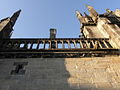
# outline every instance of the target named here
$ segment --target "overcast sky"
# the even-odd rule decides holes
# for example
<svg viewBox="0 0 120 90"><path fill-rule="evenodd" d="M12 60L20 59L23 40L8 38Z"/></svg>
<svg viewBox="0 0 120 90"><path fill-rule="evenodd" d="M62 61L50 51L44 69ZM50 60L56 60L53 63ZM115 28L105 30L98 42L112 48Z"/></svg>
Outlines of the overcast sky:
<svg viewBox="0 0 120 90"><path fill-rule="evenodd" d="M77 10L78 10L82 13L85 12L89 13L88 12L85 5L90 5L94 7L97 11L99 13L104 13L106 8L108 8L112 10L114 10L117 8L119 8L120 10L120 0L1 0L0 5L0 19L10 16L16 11L20 9L22 10L21 14L19 18L14 27L14 31L12 37L17 37L25 38L23 37L40 38L45 38L49 37L49 29L52 28L56 28L57 30L57 37L59 38L66 37L70 38L74 37L78 37L80 33L80 26L79 22L76 17L75 12Z"/></svg>

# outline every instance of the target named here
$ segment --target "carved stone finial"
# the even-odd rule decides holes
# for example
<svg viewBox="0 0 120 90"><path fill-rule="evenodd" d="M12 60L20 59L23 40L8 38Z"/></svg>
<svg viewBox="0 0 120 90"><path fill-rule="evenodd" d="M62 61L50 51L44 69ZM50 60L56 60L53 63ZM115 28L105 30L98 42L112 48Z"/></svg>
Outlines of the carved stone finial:
<svg viewBox="0 0 120 90"><path fill-rule="evenodd" d="M90 14L90 16L97 17L98 15L98 14L92 6L87 5L88 10Z"/></svg>
<svg viewBox="0 0 120 90"><path fill-rule="evenodd" d="M89 23L93 22L92 18L90 16L84 12L85 18L86 18L88 23Z"/></svg>
<svg viewBox="0 0 120 90"><path fill-rule="evenodd" d="M106 12L111 13L112 11L110 9L106 9Z"/></svg>
<svg viewBox="0 0 120 90"><path fill-rule="evenodd" d="M76 11L76 15L78 19L80 22L81 23L85 23L85 17L83 16L82 15L79 11Z"/></svg>
<svg viewBox="0 0 120 90"><path fill-rule="evenodd" d="M78 11L76 11L76 15L78 18L82 17L82 14Z"/></svg>
<svg viewBox="0 0 120 90"><path fill-rule="evenodd" d="M94 23L96 23L99 15L98 14L92 6L87 5L88 10L92 19L93 19Z"/></svg>
<svg viewBox="0 0 120 90"><path fill-rule="evenodd" d="M120 17L120 9L116 9L114 13L115 13L116 16Z"/></svg>

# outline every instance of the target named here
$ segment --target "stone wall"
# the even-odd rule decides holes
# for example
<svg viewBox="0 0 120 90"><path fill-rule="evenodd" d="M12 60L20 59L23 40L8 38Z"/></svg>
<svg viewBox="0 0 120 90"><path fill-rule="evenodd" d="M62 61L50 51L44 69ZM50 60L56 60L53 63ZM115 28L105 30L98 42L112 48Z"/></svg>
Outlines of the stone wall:
<svg viewBox="0 0 120 90"><path fill-rule="evenodd" d="M120 65L120 57L116 57L118 56L114 57L103 57L83 58L41 58L21 59L0 59L0 90L120 90L120 69L119 71ZM16 69L16 63L26 63L24 62L28 62L23 68L24 71L25 69L25 74L18 73L16 74L10 72L13 72L11 71Z"/></svg>

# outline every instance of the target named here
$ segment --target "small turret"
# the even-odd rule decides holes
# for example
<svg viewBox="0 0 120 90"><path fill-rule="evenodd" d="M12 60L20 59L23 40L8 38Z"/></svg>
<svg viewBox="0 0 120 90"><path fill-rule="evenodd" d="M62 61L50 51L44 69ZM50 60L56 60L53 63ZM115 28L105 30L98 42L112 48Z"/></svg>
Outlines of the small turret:
<svg viewBox="0 0 120 90"><path fill-rule="evenodd" d="M95 23L97 22L97 17L99 16L95 9L91 6L87 5L88 10L90 14L90 15Z"/></svg>

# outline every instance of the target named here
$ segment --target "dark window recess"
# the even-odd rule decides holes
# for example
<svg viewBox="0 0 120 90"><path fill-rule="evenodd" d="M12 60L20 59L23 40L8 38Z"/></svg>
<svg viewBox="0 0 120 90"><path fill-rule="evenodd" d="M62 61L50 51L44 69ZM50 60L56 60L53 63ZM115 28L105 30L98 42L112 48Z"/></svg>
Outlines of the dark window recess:
<svg viewBox="0 0 120 90"><path fill-rule="evenodd" d="M24 66L25 66L29 63L27 62L14 62L15 69L11 71L11 74L14 75L24 75L25 73Z"/></svg>
<svg viewBox="0 0 120 90"><path fill-rule="evenodd" d="M107 17L109 21L110 19L111 23L115 24L120 22L118 18L116 17Z"/></svg>
<svg viewBox="0 0 120 90"><path fill-rule="evenodd" d="M111 22L111 24L116 24L119 28L120 26L120 18L116 17L108 17L108 20L112 21Z"/></svg>

